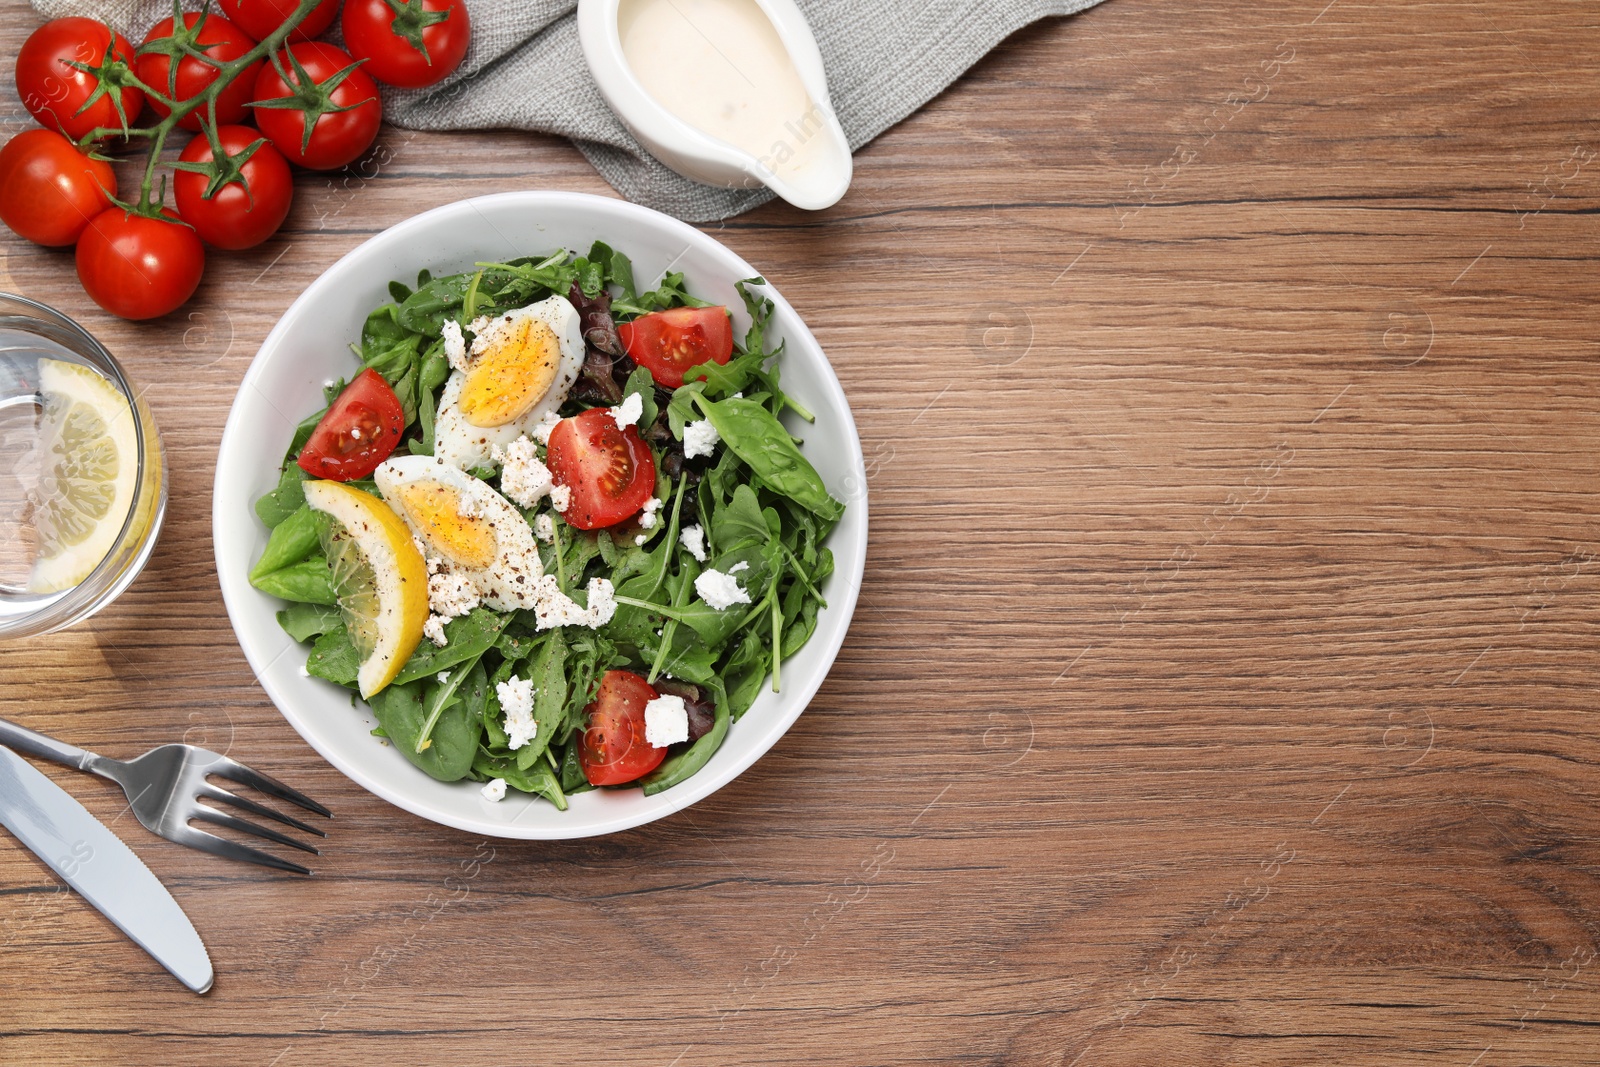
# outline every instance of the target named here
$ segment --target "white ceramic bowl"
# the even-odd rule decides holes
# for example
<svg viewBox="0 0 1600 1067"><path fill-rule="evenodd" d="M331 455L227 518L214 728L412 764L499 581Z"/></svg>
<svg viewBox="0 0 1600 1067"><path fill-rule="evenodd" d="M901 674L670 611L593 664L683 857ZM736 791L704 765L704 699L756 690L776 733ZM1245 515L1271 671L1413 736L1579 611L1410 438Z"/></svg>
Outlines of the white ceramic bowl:
<svg viewBox="0 0 1600 1067"><path fill-rule="evenodd" d="M571 193L519 192L466 200L423 213L375 236L334 264L293 303L267 338L244 377L224 431L218 458L213 506L214 547L222 592L241 647L269 696L290 724L329 762L371 792L416 815L475 834L528 839L568 839L625 830L682 810L730 781L768 751L807 706L836 658L853 613L865 562L867 531L864 467L860 442L844 393L818 343L783 296L768 288L776 309L768 337L788 342L782 365L784 387L817 416L815 426L792 426L805 440L804 451L847 512L829 542L838 563L823 591L828 601L812 639L782 669L783 692L764 691L702 771L677 786L649 798L638 790L589 792L574 796L567 811L513 792L500 804L483 801L476 783L440 783L407 762L393 747L368 734L376 722L364 703L352 708L350 691L302 674L307 650L281 630L274 615L284 604L250 587L246 574L266 543L267 531L253 513L253 502L277 483L277 465L299 420L322 406L323 381L351 374L360 366L349 350L368 312L387 300L390 280L412 283L424 267L439 275L565 246L582 252L597 238L630 255L640 289L651 288L666 270L682 270L695 295L733 307L737 333L749 324L733 284L759 272L712 238L668 216L618 200Z"/></svg>

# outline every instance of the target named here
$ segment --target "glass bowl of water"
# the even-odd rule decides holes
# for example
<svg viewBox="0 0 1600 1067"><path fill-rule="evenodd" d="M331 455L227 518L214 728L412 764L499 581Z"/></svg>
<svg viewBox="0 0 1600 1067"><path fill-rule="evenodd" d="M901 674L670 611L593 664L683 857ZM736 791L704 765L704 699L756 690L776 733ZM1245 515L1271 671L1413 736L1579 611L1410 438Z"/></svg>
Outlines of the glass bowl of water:
<svg viewBox="0 0 1600 1067"><path fill-rule="evenodd" d="M49 633L87 618L116 598L138 575L154 547L166 504L166 478L160 439L148 409L112 355L82 327L48 306L13 294L0 293L0 639Z"/></svg>

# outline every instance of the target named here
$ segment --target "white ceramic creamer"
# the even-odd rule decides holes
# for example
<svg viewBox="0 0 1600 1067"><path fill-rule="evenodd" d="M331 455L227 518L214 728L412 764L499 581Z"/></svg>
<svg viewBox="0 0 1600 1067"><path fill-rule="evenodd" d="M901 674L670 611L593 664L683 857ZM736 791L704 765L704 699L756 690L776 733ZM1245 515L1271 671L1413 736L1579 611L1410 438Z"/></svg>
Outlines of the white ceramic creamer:
<svg viewBox="0 0 1600 1067"><path fill-rule="evenodd" d="M816 210L836 203L848 187L852 170L849 148L830 103L820 56L808 25L791 0L580 0L579 27L585 54L603 96L633 134L664 164L692 179L727 187L766 186L795 206Z"/></svg>

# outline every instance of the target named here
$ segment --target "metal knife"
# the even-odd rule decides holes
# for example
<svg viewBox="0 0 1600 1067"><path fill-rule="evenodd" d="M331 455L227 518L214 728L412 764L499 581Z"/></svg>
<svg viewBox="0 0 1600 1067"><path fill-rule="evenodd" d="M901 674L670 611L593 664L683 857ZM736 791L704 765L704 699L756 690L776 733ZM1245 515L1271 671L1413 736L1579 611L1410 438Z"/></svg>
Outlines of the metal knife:
<svg viewBox="0 0 1600 1067"><path fill-rule="evenodd" d="M208 953L187 916L161 882L148 869L134 852L66 791L9 749L0 745L0 822L75 890L192 991L205 994L212 986L214 973Z"/></svg>

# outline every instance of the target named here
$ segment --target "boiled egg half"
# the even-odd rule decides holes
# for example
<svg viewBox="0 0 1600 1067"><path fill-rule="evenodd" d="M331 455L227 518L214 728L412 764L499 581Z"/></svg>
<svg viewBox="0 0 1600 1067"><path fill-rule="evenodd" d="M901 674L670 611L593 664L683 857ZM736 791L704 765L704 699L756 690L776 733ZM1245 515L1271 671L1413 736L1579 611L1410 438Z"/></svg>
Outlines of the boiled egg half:
<svg viewBox="0 0 1600 1067"><path fill-rule="evenodd" d="M542 417L559 409L582 369L585 353L578 312L565 297L556 296L497 316L475 333L465 370L453 370L443 389L435 422L435 457L462 470L491 466L493 449L507 446L524 434L531 435Z"/></svg>
<svg viewBox="0 0 1600 1067"><path fill-rule="evenodd" d="M533 608L537 604L543 569L531 527L513 505L487 484L435 457L414 456L393 457L379 466L373 476L386 502L396 511L424 547L427 558L443 560L452 572L471 580L486 606L501 611Z"/></svg>

